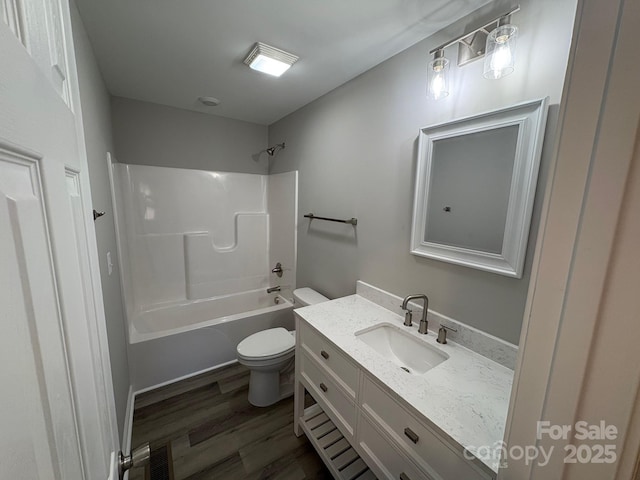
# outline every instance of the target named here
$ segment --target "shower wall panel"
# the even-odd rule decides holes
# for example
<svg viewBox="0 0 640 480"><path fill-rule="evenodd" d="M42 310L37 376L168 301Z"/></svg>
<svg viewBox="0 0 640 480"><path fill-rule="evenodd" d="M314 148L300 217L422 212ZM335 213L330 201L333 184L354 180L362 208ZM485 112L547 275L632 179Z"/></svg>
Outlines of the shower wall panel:
<svg viewBox="0 0 640 480"><path fill-rule="evenodd" d="M197 170L120 164L114 164L114 181L118 184L115 190L120 236L127 261L122 274L127 278L125 295L129 313L149 310L160 306L266 287L269 282L269 216L267 212L267 191L268 177L263 175L201 171Z"/></svg>

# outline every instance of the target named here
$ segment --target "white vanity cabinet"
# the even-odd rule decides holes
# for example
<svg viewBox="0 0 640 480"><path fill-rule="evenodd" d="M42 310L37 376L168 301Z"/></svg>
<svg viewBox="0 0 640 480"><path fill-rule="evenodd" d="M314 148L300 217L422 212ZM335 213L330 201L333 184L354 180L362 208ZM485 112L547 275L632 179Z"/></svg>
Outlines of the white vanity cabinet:
<svg viewBox="0 0 640 480"><path fill-rule="evenodd" d="M384 388L346 354L296 315L297 344L296 349L295 429L298 435L304 431L337 478L368 478L412 480L424 479L435 480L489 480L496 477L475 462L465 459L460 445L451 444L429 426L429 422L409 410L394 393ZM304 409L304 389L312 395L318 404ZM349 463L351 470L343 470L338 467ZM370 470L362 471L366 464Z"/></svg>
<svg viewBox="0 0 640 480"><path fill-rule="evenodd" d="M429 427L426 423L410 412L391 395L385 391L367 375L363 375L363 380L361 384L360 407L360 419L359 426L368 423L376 427L379 432L387 438L390 443L419 466L422 473L422 478L437 480L459 479L470 480L491 480L492 476L483 471L469 460L465 459L462 453L462 447L449 444ZM361 428L358 435L358 442L366 449L369 443L369 435Z"/></svg>

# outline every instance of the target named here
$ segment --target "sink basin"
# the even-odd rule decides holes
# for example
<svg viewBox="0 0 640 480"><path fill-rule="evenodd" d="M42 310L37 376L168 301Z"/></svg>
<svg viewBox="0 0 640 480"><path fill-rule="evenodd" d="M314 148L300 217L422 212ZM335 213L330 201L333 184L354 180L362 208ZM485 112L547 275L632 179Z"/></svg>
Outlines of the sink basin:
<svg viewBox="0 0 640 480"><path fill-rule="evenodd" d="M393 362L406 372L421 375L449 358L447 354L432 346L414 337L400 327L390 324L379 324L354 333L358 339L371 347L381 356Z"/></svg>

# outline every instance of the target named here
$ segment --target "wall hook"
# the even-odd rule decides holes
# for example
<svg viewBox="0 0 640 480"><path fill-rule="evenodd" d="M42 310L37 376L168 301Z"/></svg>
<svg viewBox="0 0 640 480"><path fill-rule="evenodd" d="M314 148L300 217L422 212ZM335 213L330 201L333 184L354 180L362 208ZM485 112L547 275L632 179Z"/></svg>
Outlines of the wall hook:
<svg viewBox="0 0 640 480"><path fill-rule="evenodd" d="M104 211L100 212L95 209L93 209L93 217L94 221L106 214L105 213Z"/></svg>

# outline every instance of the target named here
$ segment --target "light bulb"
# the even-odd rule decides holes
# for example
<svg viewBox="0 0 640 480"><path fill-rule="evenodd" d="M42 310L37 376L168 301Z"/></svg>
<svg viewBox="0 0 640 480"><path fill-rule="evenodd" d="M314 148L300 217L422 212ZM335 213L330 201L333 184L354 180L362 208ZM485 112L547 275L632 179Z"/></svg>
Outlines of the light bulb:
<svg viewBox="0 0 640 480"><path fill-rule="evenodd" d="M505 45L499 45L491 57L490 64L491 70L497 75L496 78L499 78L504 70L509 67L512 62L512 56L511 51L509 47Z"/></svg>
<svg viewBox="0 0 640 480"><path fill-rule="evenodd" d="M442 75L439 73L433 76L430 87L432 92L433 98L437 100L442 97L445 89L445 84L446 84L445 80Z"/></svg>
<svg viewBox="0 0 640 480"><path fill-rule="evenodd" d="M436 52L435 59L431 62L429 64L427 71L427 95L429 99L437 100L445 97L449 94L448 81L449 61L444 57L442 52Z"/></svg>

